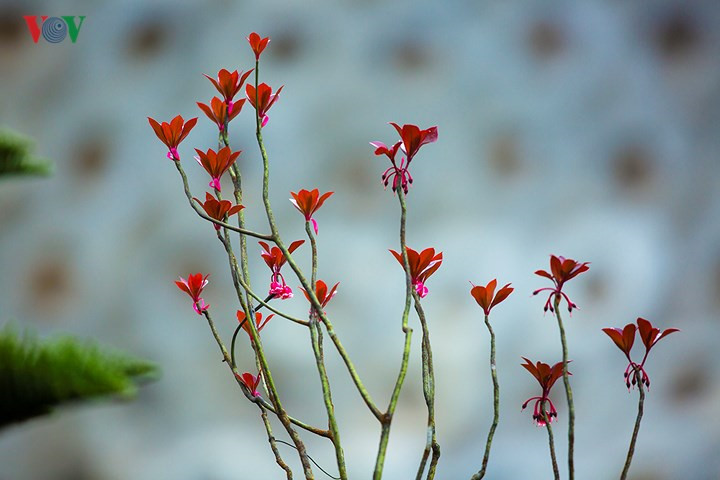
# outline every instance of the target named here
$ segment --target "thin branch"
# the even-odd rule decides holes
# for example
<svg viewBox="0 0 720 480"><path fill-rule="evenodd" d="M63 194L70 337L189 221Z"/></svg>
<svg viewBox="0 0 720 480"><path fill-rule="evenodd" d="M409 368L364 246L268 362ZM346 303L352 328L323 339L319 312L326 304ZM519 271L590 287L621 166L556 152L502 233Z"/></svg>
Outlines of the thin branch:
<svg viewBox="0 0 720 480"><path fill-rule="evenodd" d="M634 372L639 391L638 413L636 419L630 444L623 470L621 474L620 480L625 480L627 477L633 456L642 418L643 417L644 409L645 392L639 370L636 366Z"/></svg>
<svg viewBox="0 0 720 480"><path fill-rule="evenodd" d="M292 470L290 468L283 460L277 448L276 441L272 433L272 428L265 410L263 407L259 406L262 420L266 430L268 437L268 441L270 445L272 451L275 457L276 462L279 466L282 469L286 472L287 480L292 480L293 478Z"/></svg>
<svg viewBox="0 0 720 480"><path fill-rule="evenodd" d="M554 445L554 438L552 428L549 419L545 410L545 402L543 401L540 406L540 410L542 414L542 418L546 425L545 424L548 434L548 439L551 458L554 477L555 480L560 480L560 476L556 456Z"/></svg>
<svg viewBox="0 0 720 480"><path fill-rule="evenodd" d="M568 370L568 350L566 337L559 307L561 297L556 294L554 302L554 308L558 323L562 347L563 361L563 380L565 388L568 407L568 460L569 480L574 480L574 433L575 413L572 390L570 384Z"/></svg>

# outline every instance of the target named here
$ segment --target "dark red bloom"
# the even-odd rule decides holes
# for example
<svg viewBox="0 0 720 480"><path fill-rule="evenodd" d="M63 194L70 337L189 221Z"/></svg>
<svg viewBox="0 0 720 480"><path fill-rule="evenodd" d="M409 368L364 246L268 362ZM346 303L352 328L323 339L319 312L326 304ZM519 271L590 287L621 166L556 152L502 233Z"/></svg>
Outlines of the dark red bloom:
<svg viewBox="0 0 720 480"><path fill-rule="evenodd" d="M417 126L408 124L401 127L397 124L392 122L390 124L397 130L401 137L400 140L390 147L381 142L369 142L375 149L375 155L384 155L389 158L391 165L382 175L382 180L385 187L392 181L392 189L395 193L401 186L406 195L409 190L409 186L413 181L412 177L408 169L411 161L422 145L437 141L437 127L431 127L425 130L420 130ZM407 155L401 159L399 163L395 159L397 153L400 148Z"/></svg>
<svg viewBox="0 0 720 480"><path fill-rule="evenodd" d="M256 61L259 60L261 54L266 47L270 40L270 37L261 38L259 34L252 32L247 38L248 41L256 57Z"/></svg>
<svg viewBox="0 0 720 480"><path fill-rule="evenodd" d="M539 396L532 397L525 401L522 406L523 411L527 407L528 403L535 400L533 418L538 426L546 426L545 417L550 424L557 416L557 411L549 397L550 391L555 382L563 376L563 363L559 362L552 366L542 362L538 362L534 364L529 359L522 357L527 362L521 365L533 375L539 383L542 389L542 394ZM545 401L549 406L549 410L544 406Z"/></svg>
<svg viewBox="0 0 720 480"><path fill-rule="evenodd" d="M514 289L510 287L510 282L503 287L495 295L495 289L497 285L496 279L492 279L486 286L476 286L474 285L470 292L473 297L476 301L483 309L485 315L489 315L492 308L506 299Z"/></svg>
<svg viewBox="0 0 720 480"><path fill-rule="evenodd" d="M318 226L316 221L312 218L314 214L334 192L330 191L320 195L318 189L314 189L311 191L301 189L298 193L290 192L293 198L290 199L291 203L304 215L306 221L311 221L313 225L316 236L318 233Z"/></svg>
<svg viewBox="0 0 720 480"><path fill-rule="evenodd" d="M206 114L206 116L216 124L221 132L223 132L227 123L234 119L238 115L242 109L244 102L235 103L230 114L229 112L228 105L224 101L217 97L213 97L210 102L210 106L200 102L196 103L202 111Z"/></svg>
<svg viewBox="0 0 720 480"><path fill-rule="evenodd" d="M215 189L221 191L220 177L233 165L242 151L232 152L229 147L224 147L216 153L213 149L209 149L204 154L200 149L195 149L198 155L195 158L200 165L204 168L211 177L210 187Z"/></svg>
<svg viewBox="0 0 720 480"><path fill-rule="evenodd" d="M277 90L275 94L272 93L272 88L264 83L258 84L257 91L253 85L249 84L246 85L246 95L248 99L257 112L257 116L261 118L261 126L264 127L269 120L267 112L275 102L276 102L281 91L284 87L284 85Z"/></svg>
<svg viewBox="0 0 720 480"><path fill-rule="evenodd" d="M639 317L637 320L637 329L635 324L629 323L622 330L619 328L604 328L602 329L613 341L625 355L629 363L624 373L624 377L628 390L637 383L636 372L640 377L640 381L649 388L650 382L649 377L644 368L649 352L654 345L662 338L680 330L676 328L668 328L661 333L659 329L652 326L651 322ZM639 332L642 341L645 347L645 353L641 362L637 363L631 360L631 350L634 342L636 331Z"/></svg>
<svg viewBox="0 0 720 480"><path fill-rule="evenodd" d="M274 314L269 315L263 319L263 316L261 312L255 312L255 322L256 330L259 334L260 332L274 316ZM252 338L250 326L246 321L246 316L244 311L238 310L236 314L239 323L241 324L241 328L243 328L250 338Z"/></svg>
<svg viewBox="0 0 720 480"><path fill-rule="evenodd" d="M177 149L179 145L189 133L195 125L197 121L197 117L189 119L187 122L184 122L183 117L178 115L169 123L165 122L159 123L151 117L147 118L156 135L169 149L167 156L170 160L179 161L180 159Z"/></svg>
<svg viewBox="0 0 720 480"><path fill-rule="evenodd" d="M428 293L428 288L424 285L427 280L441 265L443 257L441 252L435 253L434 248L428 248L419 253L407 246L407 251L410 270L411 281L419 296L423 299ZM392 250L390 251L403 268L404 266L402 254Z"/></svg>
<svg viewBox="0 0 720 480"><path fill-rule="evenodd" d="M242 108L242 104L247 100L243 98L239 102L239 107L233 102L234 98L241 89L248 76L252 73L253 69L250 70L244 73L240 73L236 70L231 73L227 69L222 69L218 72L218 76L217 80L207 75L203 75L208 78L223 97L224 101L227 106L227 111L232 114L234 106L240 109Z"/></svg>
<svg viewBox="0 0 720 480"><path fill-rule="evenodd" d="M234 205L228 200L218 200L206 191L206 200L204 203L200 202L197 198L193 198L204 210L209 217L219 221L224 221L226 215L231 216L237 213L245 207L241 205ZM213 223L215 229L220 230L220 225Z"/></svg>
<svg viewBox="0 0 720 480"><path fill-rule="evenodd" d="M325 308L329 301L336 295L339 282L337 283L328 291L328 288L325 282L321 280L317 280L316 284L315 293L322 307ZM310 301L310 298L306 290L301 288L307 300Z"/></svg>
<svg viewBox="0 0 720 480"><path fill-rule="evenodd" d="M589 269L589 262L579 263L574 260L559 256L551 255L550 264L552 274L544 270L537 270L534 274L545 277L553 281L555 287L548 287L539 289L533 292L533 296L543 291L550 291L550 293L544 307L544 311L549 310L554 313L553 299L560 297L565 299L568 305L569 313L577 307L562 290L564 283Z"/></svg>
<svg viewBox="0 0 720 480"><path fill-rule="evenodd" d="M270 247L266 242L258 242L263 249L261 256L272 272L269 294L282 300L293 297L292 289L286 283L284 278L280 272L281 268L285 264L287 260L281 250L276 246ZM288 248L289 253L294 252L298 247L304 243L304 240L293 241Z"/></svg>
<svg viewBox="0 0 720 480"><path fill-rule="evenodd" d="M241 375L235 374L236 378L247 388L253 397L260 397L261 395L258 390L258 387L260 383L261 377L262 372L259 372L257 376L255 376L248 372L246 372Z"/></svg>
<svg viewBox="0 0 720 480"><path fill-rule="evenodd" d="M179 288L190 296L193 302L193 309L199 314L201 314L208 309L210 305L205 304L204 300L200 296L204 288L208 283L208 274L204 278L200 272L196 274L192 274L188 276L187 280L181 277L179 281L175 281L175 283Z"/></svg>

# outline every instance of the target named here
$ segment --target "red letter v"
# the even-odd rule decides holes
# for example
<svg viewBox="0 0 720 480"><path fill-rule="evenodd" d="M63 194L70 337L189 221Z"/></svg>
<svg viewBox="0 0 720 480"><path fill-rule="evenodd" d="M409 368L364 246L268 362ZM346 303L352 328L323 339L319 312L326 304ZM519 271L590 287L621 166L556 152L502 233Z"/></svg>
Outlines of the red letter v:
<svg viewBox="0 0 720 480"><path fill-rule="evenodd" d="M38 43L40 34L40 27L37 22L37 15L30 16L23 16L27 24L32 37L34 43ZM42 23L49 17L47 16L41 16Z"/></svg>

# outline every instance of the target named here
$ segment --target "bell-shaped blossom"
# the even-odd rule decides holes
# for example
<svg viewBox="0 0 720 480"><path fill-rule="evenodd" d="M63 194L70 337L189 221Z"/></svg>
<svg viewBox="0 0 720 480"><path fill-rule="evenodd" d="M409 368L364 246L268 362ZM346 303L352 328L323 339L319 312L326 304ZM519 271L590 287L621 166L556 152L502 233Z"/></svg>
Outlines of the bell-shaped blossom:
<svg viewBox="0 0 720 480"><path fill-rule="evenodd" d="M382 175L382 181L385 187L392 183L392 191L395 192L401 187L406 195L409 190L409 186L414 181L409 171L410 163L419 150L421 146L437 141L438 135L436 126L423 130L415 125L407 124L401 127L397 124L392 122L390 124L397 130L401 138L398 142L389 147L382 142L375 141L370 143L375 149L375 155L386 155L392 164ZM401 158L399 162L395 158L400 149L406 156Z"/></svg>
<svg viewBox="0 0 720 480"><path fill-rule="evenodd" d="M316 236L318 233L318 223L314 220L313 215L334 192L330 191L320 195L318 189L314 189L310 191L302 189L298 193L290 192L293 198L289 200L304 216L306 221L310 221L312 223Z"/></svg>
<svg viewBox="0 0 720 480"><path fill-rule="evenodd" d="M189 119L187 122L184 122L183 117L178 115L169 123L165 122L159 123L151 117L147 118L156 135L169 149L167 156L170 160L180 161L180 157L177 148L194 127L197 121L197 117Z"/></svg>
<svg viewBox="0 0 720 480"><path fill-rule="evenodd" d="M246 38L248 41L255 55L256 61L258 61L263 51L267 46L270 40L270 37L261 38L259 34L253 32Z"/></svg>
<svg viewBox="0 0 720 480"><path fill-rule="evenodd" d="M258 242L263 249L261 256L267 265L271 270L271 280L269 294L281 300L292 298L293 294L292 289L286 283L281 271L282 266L286 263L287 260L282 251L276 246L270 247L265 241ZM304 243L304 240L298 240L291 243L288 249L289 253L293 253L298 247Z"/></svg>
<svg viewBox="0 0 720 480"><path fill-rule="evenodd" d="M268 123L269 119L267 112L277 100L280 93L284 87L284 85L279 88L273 95L272 88L264 83L260 83L256 89L253 85L249 84L246 85L246 95L252 106L256 109L257 115L261 120L261 126L263 127Z"/></svg>
<svg viewBox="0 0 720 480"><path fill-rule="evenodd" d="M274 316L274 314L271 314L263 318L262 312L255 312L255 324L256 330L259 334L267 324ZM243 330L247 333L250 338L252 338L251 330L246 318L245 312L239 309L236 314L238 322Z"/></svg>
<svg viewBox="0 0 720 480"><path fill-rule="evenodd" d="M232 113L234 108L242 108L242 104L247 100L243 98L239 102L239 106L234 103L234 98L240 91L248 76L252 73L253 69L243 73L236 70L231 73L225 69L221 69L218 73L217 80L207 75L203 75L210 80L217 90L223 97L224 101L227 106L228 113Z"/></svg>
<svg viewBox="0 0 720 480"><path fill-rule="evenodd" d="M435 248L428 248L420 252L407 247L407 252L410 270L412 284L419 296L423 298L427 295L429 290L425 285L427 280L441 265L443 257L441 252L435 253ZM389 250L401 265L404 266L402 254L393 250Z"/></svg>
<svg viewBox="0 0 720 480"><path fill-rule="evenodd" d="M540 385L542 390L541 395L532 397L526 400L521 407L523 411L531 401L535 401L534 406L533 419L538 426L546 426L546 421L551 424L557 417L557 411L549 396L552 387L558 379L563 376L563 363L559 362L552 366L542 362L534 363L523 356L525 363L521 365L534 376Z"/></svg>
<svg viewBox="0 0 720 480"><path fill-rule="evenodd" d="M262 372L259 372L257 376L253 375L248 372L241 374L235 374L237 379L245 386L253 397L260 397L261 395L258 390L259 385L261 380L261 376Z"/></svg>
<svg viewBox="0 0 720 480"><path fill-rule="evenodd" d="M472 296L483 310L485 315L489 315L492 308L506 299L514 289L510 286L510 282L504 286L495 294L495 289L497 285L497 280L493 279L485 286L473 286L470 292Z"/></svg>
<svg viewBox="0 0 720 480"><path fill-rule="evenodd" d="M650 384L650 379L645 369L645 365L649 353L652 348L659 340L672 333L679 331L677 328L669 328L661 332L658 328L654 327L648 320L639 317L637 320L637 326L631 322L621 329L619 328L604 328L602 329L613 341L616 345L625 355L629 363L624 372L624 377L627 388L630 389L637 384L637 376L639 375L641 382L649 388ZM631 357L631 351L637 331L645 347L645 353L640 363L634 362Z"/></svg>
<svg viewBox="0 0 720 480"><path fill-rule="evenodd" d="M232 120L241 112L244 102L236 102L233 106L231 111L229 111L229 106L224 101L217 97L213 97L209 106L201 102L197 102L198 107L205 113L207 117L217 125L220 132L224 132L226 124Z"/></svg>
<svg viewBox="0 0 720 480"><path fill-rule="evenodd" d="M235 162L242 151L231 152L230 147L225 146L216 153L213 149L208 149L206 153L198 149L195 149L198 155L194 158L204 168L211 177L210 187L215 189L221 192L221 187L220 178Z"/></svg>
<svg viewBox="0 0 720 480"><path fill-rule="evenodd" d="M208 274L203 277L201 273L196 274L190 274L187 279L180 277L180 281L175 281L175 283L179 288L190 296L193 302L193 308L197 314L201 314L207 310L210 305L206 304L200 295L205 287L208 283Z"/></svg>
<svg viewBox="0 0 720 480"><path fill-rule="evenodd" d="M231 216L237 213L245 207L242 205L234 205L228 200L218 200L208 192L206 192L206 199L204 203L199 201L197 198L193 198L203 209L209 217L219 221L224 221L226 215ZM220 225L213 223L214 228L219 231Z"/></svg>
<svg viewBox="0 0 720 480"><path fill-rule="evenodd" d="M550 263L551 273L544 270L537 270L534 274L545 277L553 281L554 286L542 288L534 291L533 296L543 291L550 291L549 295L544 307L544 311L549 311L554 312L553 300L557 297L564 298L568 305L568 311L570 312L577 307L562 290L564 283L589 269L589 262L582 263L560 256L551 255Z"/></svg>

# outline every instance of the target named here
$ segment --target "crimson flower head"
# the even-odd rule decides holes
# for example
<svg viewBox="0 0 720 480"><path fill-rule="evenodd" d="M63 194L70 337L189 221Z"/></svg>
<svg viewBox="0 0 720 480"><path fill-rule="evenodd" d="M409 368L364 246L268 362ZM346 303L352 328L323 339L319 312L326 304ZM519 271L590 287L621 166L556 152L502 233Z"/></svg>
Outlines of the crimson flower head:
<svg viewBox="0 0 720 480"><path fill-rule="evenodd" d="M531 397L523 403L522 407L523 411L531 401L535 400L533 418L538 426L546 426L546 421L551 424L557 417L557 411L549 397L550 391L555 382L563 376L563 363L559 362L552 366L542 362L538 362L534 364L529 359L522 357L526 363L520 364L535 377L542 389L542 394L539 396ZM545 405L545 401L549 406L549 411Z"/></svg>
<svg viewBox="0 0 720 480"><path fill-rule="evenodd" d="M560 256L551 255L550 264L551 274L544 270L537 270L534 274L545 277L553 281L555 287L546 287L534 291L532 295L536 295L542 291L550 291L550 293L544 307L544 311L549 310L554 313L554 308L552 304L553 299L560 297L564 298L568 305L568 311L570 312L577 307L562 290L564 283L589 269L589 262L582 263Z"/></svg>
<svg viewBox="0 0 720 480"><path fill-rule="evenodd" d="M339 282L334 285L329 291L326 283L321 280L317 280L316 285L315 292L318 300L324 309L331 299L336 295ZM307 300L310 302L310 298L306 290L301 288Z"/></svg>
<svg viewBox="0 0 720 480"><path fill-rule="evenodd" d="M443 257L441 252L435 253L434 248L428 248L419 253L407 246L407 252L410 270L412 284L419 296L423 298L427 295L429 290L425 285L426 280L441 266ZM403 268L404 266L402 254L392 250L390 251Z"/></svg>
<svg viewBox="0 0 720 480"><path fill-rule="evenodd" d="M213 97L210 102L210 106L200 102L197 102L198 107L206 114L206 116L218 126L220 132L225 131L225 126L239 114L242 109L244 102L236 102L232 108L232 110L229 114L229 105L219 98L217 97Z"/></svg>
<svg viewBox="0 0 720 480"><path fill-rule="evenodd" d="M242 151L231 152L230 147L224 147L216 153L213 149L209 149L204 154L200 149L195 149L198 155L195 159L207 172L211 177L210 187L215 189L221 191L220 177L233 165Z"/></svg>
<svg viewBox="0 0 720 480"><path fill-rule="evenodd" d="M259 60L261 54L266 47L270 40L270 37L261 38L259 34L253 32L246 38L248 41L255 55L256 61Z"/></svg>
<svg viewBox="0 0 720 480"><path fill-rule="evenodd" d="M208 274L204 278L200 272L196 274L190 274L187 279L187 280L181 277L179 281L175 281L175 283L179 288L190 296L193 302L193 308L199 315L206 311L209 307L200 296L204 288L208 283Z"/></svg>
<svg viewBox="0 0 720 480"><path fill-rule="evenodd" d="M637 326L631 322L621 329L619 328L604 328L602 329L613 341L625 355L629 363L625 370L624 375L625 382L628 389L636 385L637 381L637 375L641 376L639 380L649 388L650 384L649 376L644 368L644 365L651 349L661 338L680 330L676 328L669 328L663 331L655 327L647 320L639 317L637 320ZM631 358L631 351L634 341L636 332L639 332L642 341L645 347L645 353L641 362L636 364Z"/></svg>
<svg viewBox="0 0 720 480"><path fill-rule="evenodd" d="M237 213L245 207L241 205L234 205L228 200L218 200L208 192L206 192L206 200L204 203L199 201L197 198L193 198L203 209L209 217L219 221L224 221L226 215L231 216ZM215 229L220 230L220 225L213 223Z"/></svg>
<svg viewBox="0 0 720 480"><path fill-rule="evenodd" d="M409 186L414 181L408 169L411 161L417 153L422 145L437 141L437 127L433 127L423 130L414 125L408 124L401 127L397 124L392 122L390 124L397 130L402 139L390 147L381 142L369 142L375 149L375 155L384 155L389 158L391 165L382 175L382 180L385 187L392 181L392 189L394 193L401 187L406 195L409 190ZM401 158L399 164L395 159L397 152L401 149L406 156Z"/></svg>
<svg viewBox="0 0 720 480"><path fill-rule="evenodd" d="M197 117L189 119L187 122L184 122L183 117L178 115L169 123L165 122L159 123L151 117L147 118L156 135L169 149L167 156L170 160L181 161L177 149L177 148L194 127L197 121Z"/></svg>
<svg viewBox="0 0 720 480"><path fill-rule="evenodd" d="M261 312L255 312L255 322L256 330L259 334L260 332L274 316L274 314L269 315L263 319L263 316ZM250 338L252 338L250 326L246 321L246 316L244 311L238 310L236 314L238 321Z"/></svg>
<svg viewBox="0 0 720 480"><path fill-rule="evenodd" d="M304 215L306 221L312 222L315 233L318 234L318 226L316 221L312 218L314 214L334 192L327 192L320 196L318 188L311 191L301 189L298 193L290 192L293 198L290 199L291 203Z"/></svg>
<svg viewBox="0 0 720 480"><path fill-rule="evenodd" d="M234 105L233 99L241 89L248 76L252 73L253 69L243 73L236 70L231 73L225 69L221 69L218 73L217 80L207 75L203 75L210 80L217 90L223 97L224 101L227 106L227 112L232 113ZM239 101L240 105L239 108L242 108L242 104L245 102L245 98Z"/></svg>
<svg viewBox="0 0 720 480"><path fill-rule="evenodd" d="M493 279L485 286L473 286L470 292L472 296L483 310L485 315L489 315L492 308L506 299L514 290L509 283L502 287L495 295L495 289L497 285L497 280Z"/></svg>
<svg viewBox="0 0 720 480"><path fill-rule="evenodd" d="M248 372L246 372L241 375L235 374L237 379L248 389L253 397L260 397L261 395L258 390L259 382L260 384L261 376L262 372L259 372L257 376L255 376Z"/></svg>
<svg viewBox="0 0 720 480"><path fill-rule="evenodd" d="M268 123L269 119L267 112L274 103L276 102L281 91L284 87L284 85L277 90L275 94L272 93L272 88L264 83L258 85L257 90L253 85L249 84L246 85L246 95L252 106L256 109L257 115L261 120L261 126L263 127Z"/></svg>
<svg viewBox="0 0 720 480"><path fill-rule="evenodd" d="M272 270L269 294L281 300L292 298L293 294L292 289L286 283L284 278L280 272L281 268L285 264L287 260L282 251L276 246L270 247L265 241L258 242L263 249L261 256L267 265ZM304 243L304 240L298 240L290 244L288 248L289 253L293 252Z"/></svg>

